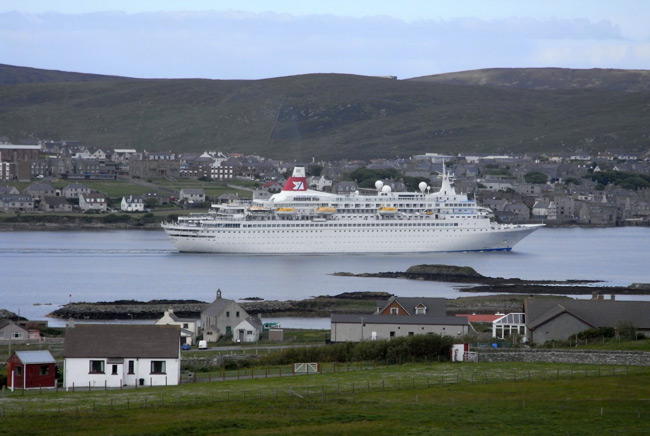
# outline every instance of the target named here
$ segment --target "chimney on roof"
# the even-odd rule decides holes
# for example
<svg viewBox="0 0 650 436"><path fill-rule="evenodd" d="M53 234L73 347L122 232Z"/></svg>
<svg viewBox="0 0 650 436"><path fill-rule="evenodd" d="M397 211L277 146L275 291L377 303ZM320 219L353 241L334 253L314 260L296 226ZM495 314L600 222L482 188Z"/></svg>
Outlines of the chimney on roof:
<svg viewBox="0 0 650 436"><path fill-rule="evenodd" d="M221 298L221 291L219 288L217 291L217 294L216 298L219 299Z"/></svg>

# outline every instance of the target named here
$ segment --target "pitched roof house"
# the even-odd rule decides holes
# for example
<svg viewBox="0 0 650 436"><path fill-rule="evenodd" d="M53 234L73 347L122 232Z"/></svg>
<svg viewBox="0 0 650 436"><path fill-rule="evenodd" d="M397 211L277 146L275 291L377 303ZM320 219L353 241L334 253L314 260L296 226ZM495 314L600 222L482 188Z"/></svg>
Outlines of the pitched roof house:
<svg viewBox="0 0 650 436"><path fill-rule="evenodd" d="M175 325L180 327L181 343L192 345L195 339L198 335L198 319L182 318L174 314L173 308L170 307L166 310L161 318L156 321L155 325Z"/></svg>
<svg viewBox="0 0 650 436"><path fill-rule="evenodd" d="M615 327L621 322L631 322L640 331L650 332L650 302L644 301L618 301L597 299L593 300L539 300L534 298L525 300L524 304L526 325L530 341L539 344L552 340L565 340L572 335L591 328L608 327Z"/></svg>
<svg viewBox="0 0 650 436"><path fill-rule="evenodd" d="M391 296L388 300L377 302L376 315L382 315L419 316L423 315L434 316L446 316L446 304L444 298L401 297Z"/></svg>
<svg viewBox="0 0 650 436"><path fill-rule="evenodd" d="M107 200L105 195L100 193L82 193L79 197L79 206L82 211L94 210L104 212L107 210Z"/></svg>
<svg viewBox="0 0 650 436"><path fill-rule="evenodd" d="M123 386L155 386L178 385L180 378L180 330L178 326L166 325L80 324L66 327L64 351L64 385L66 390L78 388L119 388Z"/></svg>
<svg viewBox="0 0 650 436"><path fill-rule="evenodd" d="M144 202L142 198L137 196L130 195L122 197L121 206L121 210L129 212L140 212L144 211Z"/></svg>
<svg viewBox="0 0 650 436"><path fill-rule="evenodd" d="M233 342L244 343L257 342L263 330L262 320L257 316L250 316L236 325L233 329Z"/></svg>
<svg viewBox="0 0 650 436"><path fill-rule="evenodd" d="M7 385L12 391L15 389L27 389L56 388L56 361L48 350L38 350L36 351L17 351L7 360Z"/></svg>
<svg viewBox="0 0 650 436"><path fill-rule="evenodd" d="M249 316L247 312L238 304L233 300L226 299L221 297L221 290L217 290L217 296L214 302L207 306L201 313L201 324L203 332L203 338L208 342L216 342L223 336L233 334L234 327Z"/></svg>
<svg viewBox="0 0 650 436"><path fill-rule="evenodd" d="M62 193L65 198L78 198L82 194L87 194L91 192L90 188L86 187L85 184L73 182L75 183L70 183L63 188Z"/></svg>
<svg viewBox="0 0 650 436"><path fill-rule="evenodd" d="M180 200L184 200L190 203L203 203L205 200L205 193L203 189L189 188L184 188L180 190L179 197Z"/></svg>
<svg viewBox="0 0 650 436"><path fill-rule="evenodd" d="M0 343L18 340L25 340L29 338L29 331L16 323L10 320L0 319Z"/></svg>
<svg viewBox="0 0 650 436"><path fill-rule="evenodd" d="M41 202L40 209L46 212L71 212L73 209L72 204L67 202L66 198L62 197L44 197Z"/></svg>
<svg viewBox="0 0 650 436"><path fill-rule="evenodd" d="M387 301L378 303L375 314L331 314L331 342L375 340L384 340L398 337L432 333L449 336L459 337L470 332L471 327L466 317L456 316L447 316L444 298L402 298L393 296Z"/></svg>

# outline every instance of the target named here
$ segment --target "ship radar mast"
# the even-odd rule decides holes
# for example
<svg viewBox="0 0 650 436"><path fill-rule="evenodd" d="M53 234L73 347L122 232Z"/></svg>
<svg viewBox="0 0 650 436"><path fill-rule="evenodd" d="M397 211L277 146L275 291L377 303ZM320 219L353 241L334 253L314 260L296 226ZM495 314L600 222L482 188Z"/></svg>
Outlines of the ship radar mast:
<svg viewBox="0 0 650 436"><path fill-rule="evenodd" d="M441 175L442 177L442 182L441 187L439 193L445 195L455 195L456 193L454 189L451 184L451 175L447 172L445 163L443 160L443 170Z"/></svg>

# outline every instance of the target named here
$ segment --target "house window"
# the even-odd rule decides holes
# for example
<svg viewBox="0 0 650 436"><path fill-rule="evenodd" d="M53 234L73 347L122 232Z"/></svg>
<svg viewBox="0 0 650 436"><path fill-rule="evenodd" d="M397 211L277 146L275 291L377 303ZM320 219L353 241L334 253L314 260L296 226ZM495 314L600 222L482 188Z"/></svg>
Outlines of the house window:
<svg viewBox="0 0 650 436"><path fill-rule="evenodd" d="M135 373L134 368L134 362L135 361L132 360L128 361L128 374L133 374Z"/></svg>
<svg viewBox="0 0 650 436"><path fill-rule="evenodd" d="M240 317L240 313L238 310L236 313L236 317Z"/></svg>
<svg viewBox="0 0 650 436"><path fill-rule="evenodd" d="M228 311L226 311L226 317L229 317L230 316L230 312Z"/></svg>
<svg viewBox="0 0 650 436"><path fill-rule="evenodd" d="M390 334L389 334L391 338L395 337L395 331L390 331Z"/></svg>
<svg viewBox="0 0 650 436"><path fill-rule="evenodd" d="M15 371L15 375L19 376L22 375L22 366L16 366L14 370Z"/></svg>
<svg viewBox="0 0 650 436"><path fill-rule="evenodd" d="M45 376L50 374L50 366L48 365L41 365L39 369L39 375Z"/></svg>
<svg viewBox="0 0 650 436"><path fill-rule="evenodd" d="M184 329L188 329L189 328L189 324L187 323L183 323L183 327Z"/></svg>
<svg viewBox="0 0 650 436"><path fill-rule="evenodd" d="M414 332L408 332L408 336L414 336Z"/></svg>
<svg viewBox="0 0 650 436"><path fill-rule="evenodd" d="M154 374L165 374L166 372L166 362L164 361L152 361L151 364L151 373Z"/></svg>
<svg viewBox="0 0 650 436"><path fill-rule="evenodd" d="M393 315L397 315L398 313L398 308L394 307L392 308L390 308L390 314Z"/></svg>
<svg viewBox="0 0 650 436"><path fill-rule="evenodd" d="M12 332L11 336L13 340L14 339L22 339L23 337L23 333L21 332Z"/></svg>
<svg viewBox="0 0 650 436"><path fill-rule="evenodd" d="M103 374L105 372L104 367L105 369L105 362L102 360L90 360L89 365L89 373Z"/></svg>
<svg viewBox="0 0 650 436"><path fill-rule="evenodd" d="M118 375L118 365L114 364L112 366L112 375Z"/></svg>
<svg viewBox="0 0 650 436"><path fill-rule="evenodd" d="M424 307L417 307L416 310L416 315L422 315L426 314L426 308Z"/></svg>
<svg viewBox="0 0 650 436"><path fill-rule="evenodd" d="M252 335L253 333L253 331L251 330L247 330L247 335Z"/></svg>

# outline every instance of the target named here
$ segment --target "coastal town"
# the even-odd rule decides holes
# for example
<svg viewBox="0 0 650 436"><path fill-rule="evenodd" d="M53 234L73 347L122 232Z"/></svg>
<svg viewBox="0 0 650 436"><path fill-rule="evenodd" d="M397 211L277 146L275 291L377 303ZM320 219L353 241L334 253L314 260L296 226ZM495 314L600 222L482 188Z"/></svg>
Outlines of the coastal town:
<svg viewBox="0 0 650 436"><path fill-rule="evenodd" d="M208 208L210 203L225 203L237 199L256 198L263 199L280 190L296 165L306 166L309 188L344 195L366 190L372 187L358 178L364 171L386 176L385 183L396 191L415 191L419 182L424 181L434 187L439 185L444 165L454 177L456 190L467 193L481 205L490 209L499 222L543 222L548 225L607 226L647 225L650 221L650 152L636 153L614 150L593 154L584 152L507 154L501 155L460 153L455 155L432 153L392 159L350 160L323 163L315 158L310 162L286 162L263 157L213 151L198 153L179 153L117 148L88 148L78 141L45 140L29 145L10 144L6 138L0 144L0 202L0 212L7 214L30 213L144 212L172 203L187 208ZM150 192L113 198L106 193L91 189L83 182L120 180L151 186ZM231 190L213 198L201 188L173 188L174 184L195 180L226 187ZM156 186L156 180L165 180L166 188Z"/></svg>

